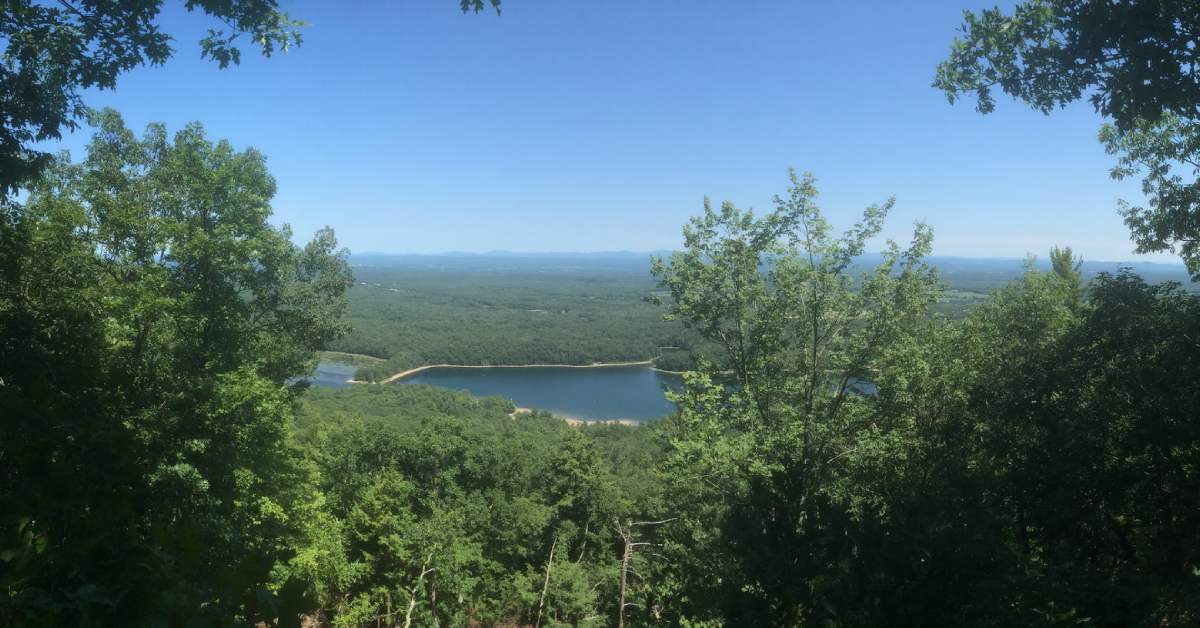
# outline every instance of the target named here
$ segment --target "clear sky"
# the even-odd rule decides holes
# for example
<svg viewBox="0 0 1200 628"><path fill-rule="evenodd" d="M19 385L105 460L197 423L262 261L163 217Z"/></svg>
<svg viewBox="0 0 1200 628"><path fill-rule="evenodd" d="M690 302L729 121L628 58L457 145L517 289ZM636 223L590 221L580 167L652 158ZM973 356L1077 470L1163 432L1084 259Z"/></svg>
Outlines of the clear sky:
<svg viewBox="0 0 1200 628"><path fill-rule="evenodd" d="M164 17L164 30L176 37L176 56L163 67L139 69L123 77L115 91L88 95L90 105L117 107L135 130L157 120L174 130L191 120L202 120L210 136L264 151L278 183L275 214L304 238L327 223L356 252L654 250L679 246L681 225L700 209L703 196L764 210L785 187L788 166L816 174L823 205L836 227L847 226L863 206L895 195L898 201L885 235L906 240L914 220L927 220L936 230L936 255L1017 257L1068 244L1093 260L1137 259L1115 206L1118 198L1141 201L1138 183L1110 181L1111 162L1095 138L1101 120L1085 103L1047 117L1002 98L996 113L981 117L968 101L952 107L930 83L970 2L820 2L748 0L505 0L503 14L461 15L456 0L282 2L283 9L309 22L302 47L265 61L247 48L241 67L221 71L199 58L198 40L209 23L172 7ZM63 143L77 152L87 135L78 133Z"/></svg>

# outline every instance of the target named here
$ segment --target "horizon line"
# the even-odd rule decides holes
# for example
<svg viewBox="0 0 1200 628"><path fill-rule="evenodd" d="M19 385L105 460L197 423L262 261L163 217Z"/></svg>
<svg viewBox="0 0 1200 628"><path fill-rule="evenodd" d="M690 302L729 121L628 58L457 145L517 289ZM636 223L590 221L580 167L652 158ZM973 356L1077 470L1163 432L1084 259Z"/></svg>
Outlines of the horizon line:
<svg viewBox="0 0 1200 628"><path fill-rule="evenodd" d="M501 249L482 251L458 251L420 252L350 251L350 256L406 257L483 257L494 256L517 257L579 256L652 256L673 253L679 249L627 250L562 251L516 251ZM985 255L977 256L946 254L930 254L926 259L949 259L991 261L1024 261L1032 255L1036 261L1046 261L1049 255L1038 255L1028 254L1024 256L1002 255ZM1145 264L1175 267L1187 269L1182 260L1124 259L1089 259L1085 257L1081 260L1086 264ZM862 255L881 255L880 251L869 251Z"/></svg>

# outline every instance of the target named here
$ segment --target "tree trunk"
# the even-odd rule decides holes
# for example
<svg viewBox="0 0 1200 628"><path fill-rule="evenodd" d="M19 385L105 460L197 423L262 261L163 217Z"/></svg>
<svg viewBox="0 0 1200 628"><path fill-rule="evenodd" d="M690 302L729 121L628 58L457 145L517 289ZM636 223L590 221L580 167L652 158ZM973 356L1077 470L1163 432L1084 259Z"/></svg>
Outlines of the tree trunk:
<svg viewBox="0 0 1200 628"><path fill-rule="evenodd" d="M543 611L544 603L548 588L554 557L557 542L557 538L555 538L550 549L548 562L547 562L543 587L539 601L538 609L535 624L535 628L540 628L540 621Z"/></svg>
<svg viewBox="0 0 1200 628"><path fill-rule="evenodd" d="M417 597L417 593L422 587L425 576L434 570L427 568L429 562L432 558L432 552L424 562L416 584L412 588L409 592L410 601L406 613L406 617L404 625L405 628L411 628L412 620L412 614L415 608Z"/></svg>
<svg viewBox="0 0 1200 628"><path fill-rule="evenodd" d="M618 628L623 628L624 624L624 613L627 583L627 575L631 554L631 545L629 536L630 532L622 532L622 536L624 543L624 548L620 574L620 588L618 612Z"/></svg>

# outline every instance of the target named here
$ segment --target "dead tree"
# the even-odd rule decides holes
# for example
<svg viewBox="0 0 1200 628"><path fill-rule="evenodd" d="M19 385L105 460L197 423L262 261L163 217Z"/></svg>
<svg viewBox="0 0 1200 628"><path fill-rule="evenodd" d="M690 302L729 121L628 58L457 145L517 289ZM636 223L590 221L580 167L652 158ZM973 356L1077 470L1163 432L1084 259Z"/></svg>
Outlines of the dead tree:
<svg viewBox="0 0 1200 628"><path fill-rule="evenodd" d="M630 567L636 548L656 545L649 542L635 540L636 527L660 525L676 520L676 517L659 521L652 521L634 522L628 519L623 527L618 519L614 519L614 526L624 545L620 571L619 601L618 610L618 628L624 628L624 611L627 606L637 605L636 603L626 602L626 597L628 581L628 575L632 569L634 575L640 578L640 574Z"/></svg>
<svg viewBox="0 0 1200 628"><path fill-rule="evenodd" d="M556 536L550 549L548 561L546 567L543 587L539 601L535 624L535 628L540 628L540 621L543 611L544 603L548 588L557 542Z"/></svg>
<svg viewBox="0 0 1200 628"><path fill-rule="evenodd" d="M435 569L428 566L432 559L433 553L431 552L426 558L418 577L416 584L408 591L409 597L409 602L405 617L404 628L410 628L412 621L412 615L416 605L418 591L422 589L424 580L427 575L435 571Z"/></svg>

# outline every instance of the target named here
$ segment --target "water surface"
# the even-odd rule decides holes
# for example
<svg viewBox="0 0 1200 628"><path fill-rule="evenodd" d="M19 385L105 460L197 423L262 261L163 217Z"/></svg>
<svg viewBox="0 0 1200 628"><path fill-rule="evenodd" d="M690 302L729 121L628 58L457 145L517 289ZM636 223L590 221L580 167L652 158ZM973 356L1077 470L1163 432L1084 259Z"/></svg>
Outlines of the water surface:
<svg viewBox="0 0 1200 628"><path fill-rule="evenodd" d="M343 387L351 385L348 382L353 376L357 368L347 364L334 362L322 361L319 362L313 376L308 379L312 385L326 387Z"/></svg>
<svg viewBox="0 0 1200 628"><path fill-rule="evenodd" d="M400 380L397 384L428 384L467 391L477 396L504 396L519 407L545 410L562 417L588 420L621 419L645 421L671 414L676 407L664 397L664 387L680 385L678 376L656 372L646 365L596 368L532 367L520 368L462 368L442 367L432 368Z"/></svg>

